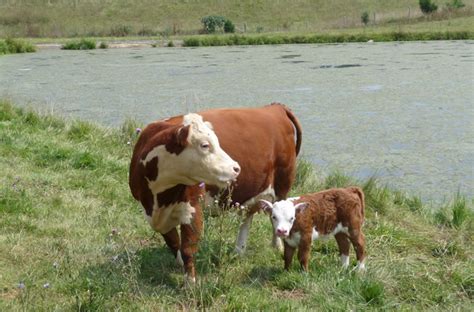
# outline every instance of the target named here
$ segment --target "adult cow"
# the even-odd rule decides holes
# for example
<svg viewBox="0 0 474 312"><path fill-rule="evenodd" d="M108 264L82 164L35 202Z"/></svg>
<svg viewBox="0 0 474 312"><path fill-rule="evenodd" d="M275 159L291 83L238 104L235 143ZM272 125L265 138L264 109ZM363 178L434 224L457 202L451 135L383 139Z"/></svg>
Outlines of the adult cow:
<svg viewBox="0 0 474 312"><path fill-rule="evenodd" d="M152 123L143 130L135 146L130 167L130 186L133 196L143 204L149 222L153 229L161 233L177 260L184 265L187 280L195 281L195 271L193 257L197 250L197 246L202 228L202 213L199 200L205 195L206 189L214 191L227 185L232 181L232 201L246 207L247 215L240 228L236 249L241 252L244 250L253 214L260 209L259 200L264 199L271 201L278 199L285 199L294 180L296 165L296 157L301 147L301 127L295 116L283 105L275 103L259 108L227 109L218 109L174 117ZM218 155L219 161L214 161L209 157L214 154ZM181 240L176 228L181 224Z"/></svg>

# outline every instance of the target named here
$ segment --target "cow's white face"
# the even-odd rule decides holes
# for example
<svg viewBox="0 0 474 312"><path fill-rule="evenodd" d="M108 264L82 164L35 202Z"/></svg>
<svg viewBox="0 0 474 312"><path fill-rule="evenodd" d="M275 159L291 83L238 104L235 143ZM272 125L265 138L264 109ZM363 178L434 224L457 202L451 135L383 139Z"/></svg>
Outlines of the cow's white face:
<svg viewBox="0 0 474 312"><path fill-rule="evenodd" d="M265 200L261 200L264 209L270 216L275 235L279 236L284 238L289 236L292 227L296 217L296 212L304 209L308 205L305 203L301 203L296 205L290 200L284 200L273 203L273 204Z"/></svg>
<svg viewBox="0 0 474 312"><path fill-rule="evenodd" d="M201 116L196 114L189 114L184 116L183 122L184 126L190 126L187 141L187 146L179 155L180 171L182 175L187 176L195 183L203 182L220 187L223 187L232 181L236 179L240 171L240 165L235 161L221 148L217 137L209 122L204 122Z"/></svg>

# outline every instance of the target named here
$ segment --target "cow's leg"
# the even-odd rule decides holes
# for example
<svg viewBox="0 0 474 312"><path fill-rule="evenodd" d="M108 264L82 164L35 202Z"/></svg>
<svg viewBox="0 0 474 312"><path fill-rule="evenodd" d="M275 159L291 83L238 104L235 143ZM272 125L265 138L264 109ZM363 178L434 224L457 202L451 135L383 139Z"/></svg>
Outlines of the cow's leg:
<svg viewBox="0 0 474 312"><path fill-rule="evenodd" d="M339 249L341 261L343 267L346 268L349 266L349 256L350 244L349 239L345 233L338 233L334 235L337 242Z"/></svg>
<svg viewBox="0 0 474 312"><path fill-rule="evenodd" d="M253 214L249 213L241 225L239 231L236 243L236 245L235 249L238 254L243 254L245 251L246 247L246 243L253 218Z"/></svg>
<svg viewBox="0 0 474 312"><path fill-rule="evenodd" d="M181 256L180 247L180 238L176 228L174 228L166 234L162 234L167 245L171 250L176 259L177 264L181 266L183 266L183 261Z"/></svg>
<svg viewBox="0 0 474 312"><path fill-rule="evenodd" d="M292 262L293 257L295 250L296 249L285 242L284 243L284 260L285 266L284 264L285 270L289 270L290 267Z"/></svg>
<svg viewBox="0 0 474 312"><path fill-rule="evenodd" d="M349 232L349 237L354 247L356 253L357 263L357 267L359 271L361 271L365 270L365 237L363 233L359 230L352 230L350 231Z"/></svg>
<svg viewBox="0 0 474 312"><path fill-rule="evenodd" d="M202 216L202 212L201 207L197 206L194 214L190 224L181 224L181 253L184 265L185 275L185 283L194 283L196 278L195 268L194 263L194 256L198 249L198 245L203 225Z"/></svg>

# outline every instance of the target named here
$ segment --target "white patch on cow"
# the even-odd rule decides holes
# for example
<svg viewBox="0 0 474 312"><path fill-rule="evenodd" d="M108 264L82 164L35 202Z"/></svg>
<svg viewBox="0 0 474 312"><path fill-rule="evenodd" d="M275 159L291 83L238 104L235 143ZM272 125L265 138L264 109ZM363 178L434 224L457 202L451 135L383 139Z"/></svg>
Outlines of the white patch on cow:
<svg viewBox="0 0 474 312"><path fill-rule="evenodd" d="M320 238L319 232L316 230L317 229L313 227L312 236L312 240L318 240L316 239Z"/></svg>
<svg viewBox="0 0 474 312"><path fill-rule="evenodd" d="M274 201L276 197L275 192L272 185L270 184L264 191L260 193L246 201L243 205L246 207L250 207L258 203L258 201L263 199L266 200L273 202Z"/></svg>
<svg viewBox="0 0 474 312"><path fill-rule="evenodd" d="M163 234L167 233L174 228L181 224L190 224L192 220L195 209L189 202L182 202L165 207L155 207L152 214L150 224L153 229L158 232Z"/></svg>
<svg viewBox="0 0 474 312"><path fill-rule="evenodd" d="M341 261L343 268L347 268L349 265L349 255L347 255L341 254L340 259L341 257Z"/></svg>
<svg viewBox="0 0 474 312"><path fill-rule="evenodd" d="M178 265L178 266L182 267L184 266L184 262L182 258L180 250L178 250L177 253L176 258L176 262Z"/></svg>
<svg viewBox="0 0 474 312"><path fill-rule="evenodd" d="M293 202L296 201L300 199L300 197L291 197L289 198L286 199Z"/></svg>
<svg viewBox="0 0 474 312"><path fill-rule="evenodd" d="M319 239L323 240L327 240L331 237L338 233L343 233L348 234L348 227L344 227L341 223L338 223L332 232L328 234L324 235L322 235L318 232L316 228L313 228L313 240Z"/></svg>
<svg viewBox="0 0 474 312"><path fill-rule="evenodd" d="M300 232L294 232L296 233L292 233L289 237L285 238L284 239L287 244L294 248L298 247L301 239L301 235Z"/></svg>
<svg viewBox="0 0 474 312"><path fill-rule="evenodd" d="M235 249L238 254L243 254L245 251L250 228L252 222L253 216L247 216L244 221L241 225L239 231L236 241L236 245ZM272 201L276 198L275 192L271 184L263 191L254 197L253 197L240 205L246 207L251 207L259 203L257 202L262 199ZM274 239L275 241L275 236Z"/></svg>

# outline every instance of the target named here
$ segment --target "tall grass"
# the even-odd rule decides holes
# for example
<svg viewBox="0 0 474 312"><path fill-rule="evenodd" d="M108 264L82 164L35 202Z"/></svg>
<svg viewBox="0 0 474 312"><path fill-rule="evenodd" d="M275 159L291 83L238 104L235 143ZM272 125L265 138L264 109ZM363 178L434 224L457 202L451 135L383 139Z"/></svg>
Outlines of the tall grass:
<svg viewBox="0 0 474 312"><path fill-rule="evenodd" d="M235 238L241 219L238 210L229 209L215 216L210 213L213 203L205 209L203 234L196 260L198 280L195 286L184 287L182 270L175 263L162 238L151 230L144 219L142 209L131 196L127 184L129 160L140 123L129 120L119 129L104 128L88 122L72 121L20 108L0 99L0 228L0 311L77 310L81 311L138 310L339 310L471 310L473 297L472 199L458 196L448 205L447 224L432 212L428 204L411 204L412 197L379 185L375 178L359 181L336 172L322 179L309 162L300 159L292 196L333 186L361 185L366 193L367 204L365 229L368 255L366 274L359 274L341 269L335 241L314 242L308 275L301 273L296 262L289 272L284 271L281 256L270 247L271 225L266 216L257 215L251 228L247 254L239 258L233 251ZM351 250L352 267L355 261Z"/></svg>
<svg viewBox="0 0 474 312"><path fill-rule="evenodd" d="M224 35L216 36L197 36L185 38L183 44L185 46L214 46L237 45L257 45L280 44L299 44L322 43L366 42L370 40L379 42L396 41L442 40L463 40L474 39L474 31L440 32L407 32L397 31L386 33L373 33L347 34L299 35L287 35L283 34L275 35L253 35L249 36L243 35L232 35L228 36Z"/></svg>
<svg viewBox="0 0 474 312"><path fill-rule="evenodd" d="M36 52L36 48L30 43L25 41L16 39L8 38L9 39L1 40L0 38L0 55L4 54L23 53Z"/></svg>

